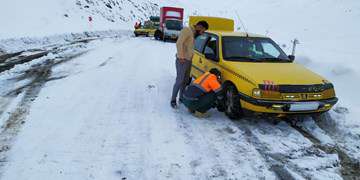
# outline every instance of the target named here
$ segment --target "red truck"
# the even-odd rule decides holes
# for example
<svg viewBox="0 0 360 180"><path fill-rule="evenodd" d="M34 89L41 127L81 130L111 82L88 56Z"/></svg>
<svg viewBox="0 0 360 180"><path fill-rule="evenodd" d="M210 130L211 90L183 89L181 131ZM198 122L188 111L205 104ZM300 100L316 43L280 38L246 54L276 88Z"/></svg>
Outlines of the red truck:
<svg viewBox="0 0 360 180"><path fill-rule="evenodd" d="M178 37L183 27L184 12L184 8L170 7L162 7L160 10L160 24L159 28L155 31L154 37L158 40L162 40L166 41L168 39L172 39L176 40Z"/></svg>

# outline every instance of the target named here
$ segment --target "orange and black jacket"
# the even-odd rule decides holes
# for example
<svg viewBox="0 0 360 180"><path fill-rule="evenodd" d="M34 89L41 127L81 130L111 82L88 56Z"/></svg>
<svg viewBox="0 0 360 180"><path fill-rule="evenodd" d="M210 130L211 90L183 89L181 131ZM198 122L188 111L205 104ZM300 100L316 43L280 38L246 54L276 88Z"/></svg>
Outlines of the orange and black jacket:
<svg viewBox="0 0 360 180"><path fill-rule="evenodd" d="M215 75L208 72L205 73L194 81L193 80L192 84L187 87L184 93L184 97L189 99L193 98L195 99L204 95L204 94L213 92L219 94L222 89L220 84L216 76L216 75Z"/></svg>

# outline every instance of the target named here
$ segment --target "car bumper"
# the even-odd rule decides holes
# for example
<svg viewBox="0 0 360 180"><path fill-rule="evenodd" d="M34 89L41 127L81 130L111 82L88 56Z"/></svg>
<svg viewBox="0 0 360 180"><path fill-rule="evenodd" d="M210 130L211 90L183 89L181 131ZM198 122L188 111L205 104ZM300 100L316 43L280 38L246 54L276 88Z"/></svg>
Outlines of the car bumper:
<svg viewBox="0 0 360 180"><path fill-rule="evenodd" d="M166 40L167 39L171 39L175 40L179 38L178 37L177 35L165 35Z"/></svg>
<svg viewBox="0 0 360 180"><path fill-rule="evenodd" d="M177 39L180 33L180 31L165 31L164 35L166 39Z"/></svg>
<svg viewBox="0 0 360 180"><path fill-rule="evenodd" d="M286 101L272 100L268 100L256 99L246 95L242 94L240 94L240 98L241 102L243 108L251 111L263 113L268 113L289 114L294 114L315 113L324 112L329 110L338 102L338 98L335 97L330 99L315 100L303 101ZM291 110L291 106L296 104L303 103L309 103L309 102L313 103L314 102L319 104L318 108L317 109L307 110Z"/></svg>

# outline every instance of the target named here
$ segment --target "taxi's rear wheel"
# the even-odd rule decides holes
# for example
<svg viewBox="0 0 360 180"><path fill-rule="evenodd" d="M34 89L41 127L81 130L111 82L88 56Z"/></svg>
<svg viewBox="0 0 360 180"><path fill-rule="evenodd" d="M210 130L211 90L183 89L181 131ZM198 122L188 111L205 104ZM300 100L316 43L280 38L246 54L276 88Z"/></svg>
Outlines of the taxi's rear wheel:
<svg viewBox="0 0 360 180"><path fill-rule="evenodd" d="M225 102L225 114L231 119L239 119L243 114L240 102L240 98L237 90L235 86L231 85L230 85L226 87Z"/></svg>

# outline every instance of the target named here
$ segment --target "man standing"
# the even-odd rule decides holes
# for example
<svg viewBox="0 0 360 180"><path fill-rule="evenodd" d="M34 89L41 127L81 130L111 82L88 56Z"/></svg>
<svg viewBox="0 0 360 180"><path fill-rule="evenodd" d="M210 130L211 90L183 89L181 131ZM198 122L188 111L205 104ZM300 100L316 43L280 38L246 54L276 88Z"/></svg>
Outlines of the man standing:
<svg viewBox="0 0 360 180"><path fill-rule="evenodd" d="M171 102L171 107L176 108L178 103L176 101L178 93L180 94L180 103L182 99L183 92L189 80L193 54L194 44L194 39L198 36L204 33L209 27L208 23L205 21L199 21L193 28L187 27L183 28L176 43L177 50L176 59L176 67L177 75L175 83L173 87Z"/></svg>

